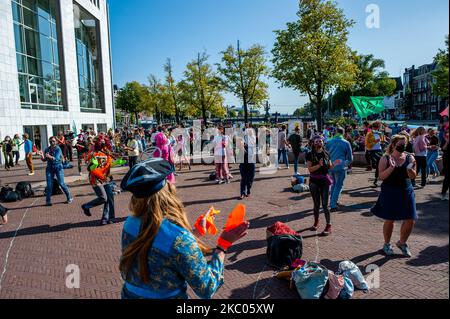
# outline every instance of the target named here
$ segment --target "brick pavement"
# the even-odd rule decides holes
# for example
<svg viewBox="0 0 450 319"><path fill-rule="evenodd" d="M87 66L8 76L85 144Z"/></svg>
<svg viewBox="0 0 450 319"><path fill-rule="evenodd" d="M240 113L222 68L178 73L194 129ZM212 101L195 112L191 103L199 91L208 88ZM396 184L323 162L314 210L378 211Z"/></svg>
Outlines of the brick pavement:
<svg viewBox="0 0 450 319"><path fill-rule="evenodd" d="M81 204L93 198L93 192L86 181L79 181L69 185L75 196L75 202L69 206L64 204L64 196L57 197L52 208L42 207L45 201L40 190L35 198L7 205L11 209L8 226L0 227L0 298L80 298L103 299L119 298L122 282L117 268L120 255L120 232L128 212L129 194L122 194L116 197L117 224L103 227L98 226L101 208L94 210L94 219L86 218L80 211ZM304 259L317 260L330 269L336 271L340 260L352 260L364 270L367 265L374 264L380 267L380 288L373 290L370 294L356 293L354 298L406 298L449 298L448 251L449 240L448 217L448 202L441 202L438 198L441 179L434 181L424 189L416 192L420 219L417 224L410 241L414 257L409 260L401 257L385 258L379 251L383 243L382 221L370 215L367 211L377 198L377 190L370 187L372 175L356 167L354 173L348 177L341 202L349 207L343 212L333 214L334 234L328 238L318 237L310 231L304 231ZM308 194L294 194L289 189L291 171L281 170L275 175L257 175L252 198L245 201L251 226L249 235L233 247L227 257L225 269L225 284L218 292L214 298L260 299L273 298L291 299L297 297L296 291L289 290L287 282L273 278L274 270L265 265L265 228L277 221L285 222L294 229L301 230L310 227L313 221L312 212L312 200ZM213 168L209 166L196 166L192 172L184 172L178 178L178 191L186 206L191 224L199 213L207 210L212 204L224 212L229 212L238 203L239 179L237 167L233 171L235 178L231 184L216 186L206 180ZM70 263L80 266L81 278L80 290L65 288L66 268ZM12 184L18 176L27 175L22 166L11 173L0 172L0 179ZM227 213L217 217L217 225L224 224ZM399 226L396 227L392 241L398 240ZM35 182L39 181L41 175L33 177ZM207 240L212 246L215 242Z"/></svg>

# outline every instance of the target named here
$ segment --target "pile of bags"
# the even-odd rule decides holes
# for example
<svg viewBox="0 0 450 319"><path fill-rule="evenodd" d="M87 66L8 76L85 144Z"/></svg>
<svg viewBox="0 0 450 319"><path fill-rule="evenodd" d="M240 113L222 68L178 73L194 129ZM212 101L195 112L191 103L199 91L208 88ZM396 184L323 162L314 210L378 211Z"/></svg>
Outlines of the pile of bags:
<svg viewBox="0 0 450 319"><path fill-rule="evenodd" d="M299 260L294 263L298 266L293 270L278 273L277 277L281 279L286 279L291 280L291 285L294 285L301 299L340 299L344 300L351 299L356 289L368 292L369 288L365 279L358 267L352 261L344 261L340 263L339 270L335 273L325 268L324 266L314 262L308 262Z"/></svg>
<svg viewBox="0 0 450 319"><path fill-rule="evenodd" d="M309 192L309 187L307 184L307 180L302 176L296 175L292 178L291 182L292 188L294 192L298 193Z"/></svg>
<svg viewBox="0 0 450 319"><path fill-rule="evenodd" d="M368 292L369 287L363 275L358 267L352 261L344 261L340 263L338 271L334 272L315 262L310 262L302 260L303 245L302 244L302 236L283 223L278 222L266 229L267 237L267 256L268 264L281 270L286 270L278 273L277 278L289 280L291 283L291 289L295 287L301 299L351 299L356 289Z"/></svg>

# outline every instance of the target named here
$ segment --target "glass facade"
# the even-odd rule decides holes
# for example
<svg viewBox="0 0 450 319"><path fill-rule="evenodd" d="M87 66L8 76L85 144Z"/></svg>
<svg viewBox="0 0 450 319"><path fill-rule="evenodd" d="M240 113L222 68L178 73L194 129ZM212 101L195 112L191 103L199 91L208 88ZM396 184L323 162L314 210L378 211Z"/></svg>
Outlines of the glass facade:
<svg viewBox="0 0 450 319"><path fill-rule="evenodd" d="M52 110L64 111L64 101L61 93L60 60L58 45L57 8L58 0L13 0L12 5L18 74L19 82L21 106L27 109Z"/></svg>
<svg viewBox="0 0 450 319"><path fill-rule="evenodd" d="M96 113L103 112L102 102L100 98L100 94L99 51L100 51L98 37L98 21L74 2L74 18L76 42L76 46L78 70L80 106L82 112L94 112Z"/></svg>

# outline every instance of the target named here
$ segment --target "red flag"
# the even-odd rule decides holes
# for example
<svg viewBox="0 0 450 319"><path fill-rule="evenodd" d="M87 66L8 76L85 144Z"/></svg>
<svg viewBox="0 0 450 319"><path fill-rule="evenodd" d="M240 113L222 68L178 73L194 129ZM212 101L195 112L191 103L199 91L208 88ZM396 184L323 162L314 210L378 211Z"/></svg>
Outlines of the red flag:
<svg viewBox="0 0 450 319"><path fill-rule="evenodd" d="M443 117L449 117L449 107L447 107L440 115Z"/></svg>

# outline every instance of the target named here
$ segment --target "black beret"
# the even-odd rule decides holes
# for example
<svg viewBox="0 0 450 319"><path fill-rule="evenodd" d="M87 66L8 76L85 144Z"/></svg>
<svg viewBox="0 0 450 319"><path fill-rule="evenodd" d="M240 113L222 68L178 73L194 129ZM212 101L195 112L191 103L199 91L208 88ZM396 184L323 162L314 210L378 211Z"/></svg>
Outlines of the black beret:
<svg viewBox="0 0 450 319"><path fill-rule="evenodd" d="M160 191L166 184L166 179L170 174L174 172L173 166L167 161L160 158L155 158L136 165L126 174L121 183L121 188L125 191L131 192L137 198L146 198Z"/></svg>

